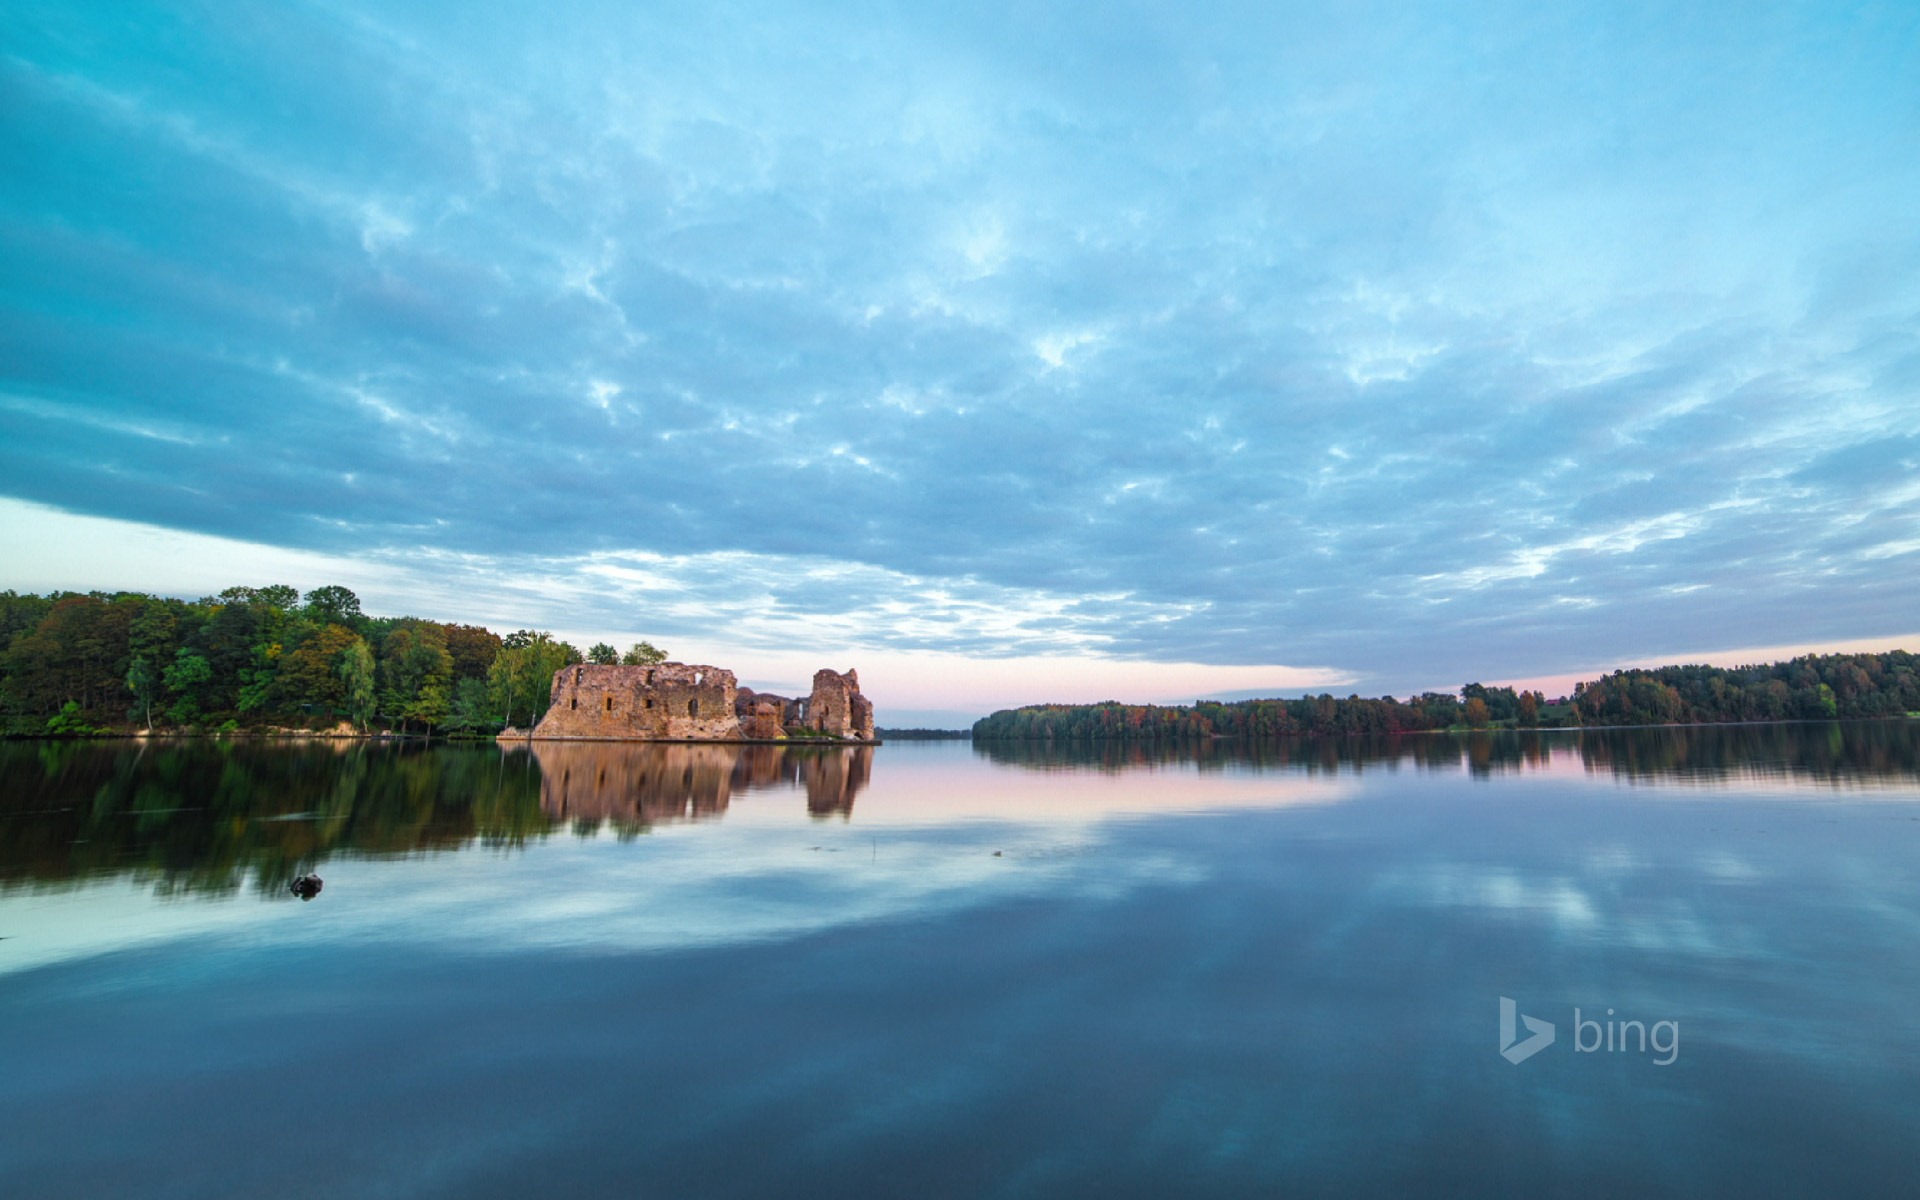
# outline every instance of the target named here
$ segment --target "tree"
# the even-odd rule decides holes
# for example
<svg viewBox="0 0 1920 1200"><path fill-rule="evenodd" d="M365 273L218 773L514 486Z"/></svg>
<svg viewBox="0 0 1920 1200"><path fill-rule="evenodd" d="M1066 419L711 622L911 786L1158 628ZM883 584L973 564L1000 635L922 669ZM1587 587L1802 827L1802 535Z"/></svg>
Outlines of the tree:
<svg viewBox="0 0 1920 1200"><path fill-rule="evenodd" d="M621 662L627 665L653 665L667 660L667 652L646 641L641 641L633 645L621 658Z"/></svg>
<svg viewBox="0 0 1920 1200"><path fill-rule="evenodd" d="M251 712L267 708L274 701L278 678L277 666L282 650L281 643L269 638L256 642L252 650L252 665L240 671L241 685L236 697L236 708L242 712Z"/></svg>
<svg viewBox="0 0 1920 1200"><path fill-rule="evenodd" d="M444 678L436 676L423 683L414 698L402 712L403 719L422 721L427 727L427 736L431 738L434 726L445 719L451 704L450 680L451 674L450 668Z"/></svg>
<svg viewBox="0 0 1920 1200"><path fill-rule="evenodd" d="M335 624L352 627L363 618L360 601L350 589L336 585L328 585L309 591L305 597L306 615L312 620L322 625Z"/></svg>
<svg viewBox="0 0 1920 1200"><path fill-rule="evenodd" d="M345 625L329 624L306 638L296 649L283 657L279 673L282 696L291 704L316 706L325 715L349 707L349 682L339 669L342 656L351 646L365 643Z"/></svg>
<svg viewBox="0 0 1920 1200"><path fill-rule="evenodd" d="M561 667L583 661L583 657L577 649L565 642L556 642L545 632L520 631L506 639L489 672L488 679L495 701L499 703L505 725L518 727L516 717L524 710L527 714L527 727L537 722L550 702L552 679Z"/></svg>
<svg viewBox="0 0 1920 1200"><path fill-rule="evenodd" d="M445 647L453 660L455 677L459 680L485 680L491 663L502 646L502 638L483 627L464 625L442 624L441 628Z"/></svg>
<svg viewBox="0 0 1920 1200"><path fill-rule="evenodd" d="M152 733L152 708L154 700L158 697L162 683L159 673L155 672L145 657L137 657L130 666L127 681L128 688L134 695L137 708L141 714L148 732Z"/></svg>
<svg viewBox="0 0 1920 1200"><path fill-rule="evenodd" d="M478 679L459 679L455 686L452 704L443 726L449 732L479 730L491 724L489 687L486 682Z"/></svg>
<svg viewBox="0 0 1920 1200"><path fill-rule="evenodd" d="M190 723L198 717L202 710L203 690L213 677L213 669L206 656L182 646L177 652L175 662L163 670L163 677L167 690L177 698L168 708L169 718L180 723Z"/></svg>
<svg viewBox="0 0 1920 1200"><path fill-rule="evenodd" d="M612 646L603 642L596 644L589 649L587 656L589 662L600 665L616 665L620 660L619 652Z"/></svg>
<svg viewBox="0 0 1920 1200"><path fill-rule="evenodd" d="M450 700L453 680L453 660L445 648L443 630L435 623L408 619L401 622L389 632L382 647L379 664L382 710L403 722L420 719L431 725L443 717Z"/></svg>
<svg viewBox="0 0 1920 1200"><path fill-rule="evenodd" d="M1539 700L1536 693L1529 691L1520 693L1517 707L1518 723L1523 727L1533 728L1538 725Z"/></svg>
<svg viewBox="0 0 1920 1200"><path fill-rule="evenodd" d="M351 717L365 734L376 705L375 662L371 651L364 639L357 638L340 654L337 670L345 685L346 706Z"/></svg>
<svg viewBox="0 0 1920 1200"><path fill-rule="evenodd" d="M1469 697L1464 706L1464 710L1467 722L1470 727L1476 729L1483 729L1487 726L1489 719L1489 711L1486 702L1478 696Z"/></svg>
<svg viewBox="0 0 1920 1200"><path fill-rule="evenodd" d="M516 700L524 698L528 692L525 647L512 645L509 640L497 654L489 669L487 679L490 701L497 702L503 727L513 727Z"/></svg>
<svg viewBox="0 0 1920 1200"><path fill-rule="evenodd" d="M257 588L235 586L223 590L216 599L224 605L262 606L283 611L293 609L299 602L300 594L297 589L287 585L269 585Z"/></svg>

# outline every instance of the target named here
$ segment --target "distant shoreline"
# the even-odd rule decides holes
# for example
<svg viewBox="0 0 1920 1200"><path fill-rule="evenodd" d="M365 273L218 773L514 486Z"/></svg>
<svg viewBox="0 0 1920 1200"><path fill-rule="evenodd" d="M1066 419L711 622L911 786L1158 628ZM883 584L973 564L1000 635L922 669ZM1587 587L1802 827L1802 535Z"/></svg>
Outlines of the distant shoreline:
<svg viewBox="0 0 1920 1200"><path fill-rule="evenodd" d="M692 739L587 737L554 737L376 732L350 734L283 730L127 731L117 730L82 733L0 733L0 741L92 742L113 741L164 742L212 740L342 743L369 742L413 742L453 745L496 745L506 749L538 743L769 746L793 748L829 748L875 746L893 742L963 741L972 742L1116 742L1203 741L1237 743L1361 737L1403 737L1568 734L1675 729L1725 728L1919 721L1920 712L1895 715L1863 717L1799 717L1770 720L1710 721L1554 726L1338 731L1294 731L1261 735L1212 733L1200 738L1184 736L1122 738L1045 735L981 737L967 731L888 732L872 741L825 738L754 739Z"/></svg>

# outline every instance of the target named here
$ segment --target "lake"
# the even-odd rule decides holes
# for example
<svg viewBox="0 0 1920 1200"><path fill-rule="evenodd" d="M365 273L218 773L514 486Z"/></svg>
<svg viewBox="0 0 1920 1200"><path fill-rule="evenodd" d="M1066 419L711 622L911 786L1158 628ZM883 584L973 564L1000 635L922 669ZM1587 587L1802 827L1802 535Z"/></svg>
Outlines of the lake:
<svg viewBox="0 0 1920 1200"><path fill-rule="evenodd" d="M1920 1186L1920 721L1329 740L1176 748L906 742L862 749L581 744L537 747L121 742L0 744L0 1196L634 1196L1913 1195ZM325 881L308 903L288 888L305 871Z"/></svg>

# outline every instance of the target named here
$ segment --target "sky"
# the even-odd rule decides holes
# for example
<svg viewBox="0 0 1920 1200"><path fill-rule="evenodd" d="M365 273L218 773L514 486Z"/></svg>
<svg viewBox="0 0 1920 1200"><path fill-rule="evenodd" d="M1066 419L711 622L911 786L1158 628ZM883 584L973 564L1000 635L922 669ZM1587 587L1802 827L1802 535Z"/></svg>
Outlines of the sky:
<svg viewBox="0 0 1920 1200"><path fill-rule="evenodd" d="M1920 4L997 4L96 4L15 0L0 12L0 587L208 594L237 583L348 584L369 609L667 647L676 658L730 666L754 686L801 688L815 666L858 667L883 724L962 721L1019 702L1453 690L1468 680L1565 683L1628 663L1757 661L1776 649L1920 644Z"/></svg>

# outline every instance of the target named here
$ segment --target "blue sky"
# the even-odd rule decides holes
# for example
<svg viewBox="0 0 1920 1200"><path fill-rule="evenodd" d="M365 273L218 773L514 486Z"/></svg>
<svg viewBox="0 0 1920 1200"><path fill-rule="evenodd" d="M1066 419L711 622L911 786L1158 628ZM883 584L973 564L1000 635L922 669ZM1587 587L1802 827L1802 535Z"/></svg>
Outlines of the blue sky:
<svg viewBox="0 0 1920 1200"><path fill-rule="evenodd" d="M1920 4L1230 5L677 5L39 4L20 0L0 17L0 587L156 586L197 595L236 582L351 583L370 606L620 640L640 635L778 683L811 661L851 662L899 712L960 714L1027 700L1318 690L1377 694L1793 645L1901 641L1920 628Z"/></svg>

